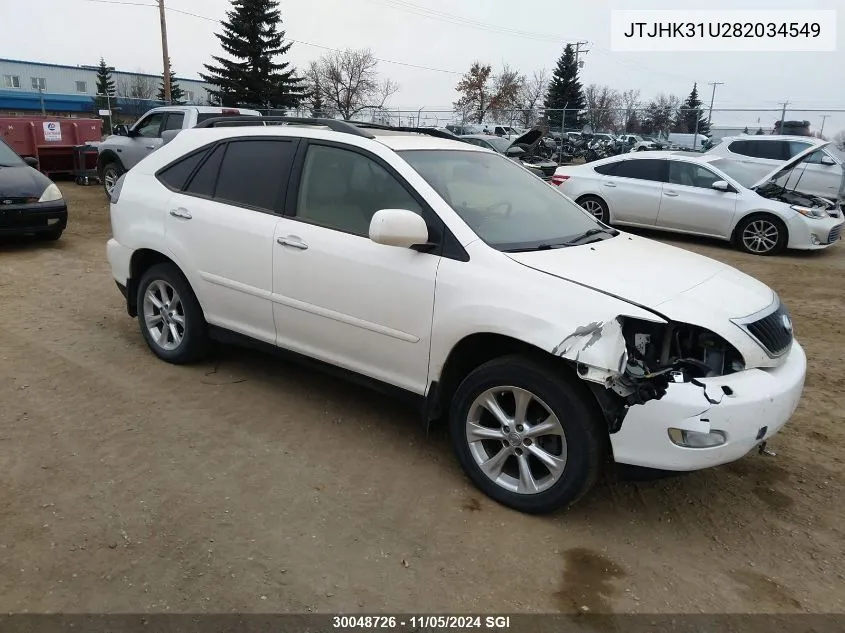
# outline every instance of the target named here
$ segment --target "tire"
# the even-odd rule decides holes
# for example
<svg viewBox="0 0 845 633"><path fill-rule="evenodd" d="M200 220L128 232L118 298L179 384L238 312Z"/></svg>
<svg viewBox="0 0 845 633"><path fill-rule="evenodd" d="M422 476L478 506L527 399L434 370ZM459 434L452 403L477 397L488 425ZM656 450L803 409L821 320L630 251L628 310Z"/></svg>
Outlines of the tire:
<svg viewBox="0 0 845 633"><path fill-rule="evenodd" d="M100 174L100 178L102 182L106 196L109 198L111 197L111 191L117 181L126 171L120 163L116 161L112 161L105 164L102 169Z"/></svg>
<svg viewBox="0 0 845 633"><path fill-rule="evenodd" d="M767 214L754 214L742 219L737 226L734 236L735 245L741 250L751 254L765 256L778 254L784 250L788 241L788 233L785 224L777 217Z"/></svg>
<svg viewBox="0 0 845 633"><path fill-rule="evenodd" d="M45 241L56 241L60 239L63 233L63 229L48 232L40 233L37 235L40 240Z"/></svg>
<svg viewBox="0 0 845 633"><path fill-rule="evenodd" d="M609 225L610 220L608 207L604 200L596 196L584 196L578 199L578 204L592 215L603 223Z"/></svg>
<svg viewBox="0 0 845 633"><path fill-rule="evenodd" d="M141 277L137 293L138 321L142 335L153 353L164 361L175 364L188 364L202 359L209 348L207 327L201 307L186 278L174 264L164 263L152 266ZM163 311L161 305L168 306L169 310Z"/></svg>
<svg viewBox="0 0 845 633"><path fill-rule="evenodd" d="M573 504L591 489L600 473L607 445L606 433L586 395L562 378L559 368L521 356L507 356L486 363L469 374L459 386L452 401L449 421L451 441L459 462L470 480L484 493L501 504L523 512L534 514L548 513ZM499 405L505 424L501 424L481 401L492 399ZM530 397L523 425L518 424L517 399ZM542 424L549 434L533 435ZM555 465L553 469L543 465L538 456ZM471 440L467 435L473 432L484 438ZM481 463L488 463L487 475Z"/></svg>

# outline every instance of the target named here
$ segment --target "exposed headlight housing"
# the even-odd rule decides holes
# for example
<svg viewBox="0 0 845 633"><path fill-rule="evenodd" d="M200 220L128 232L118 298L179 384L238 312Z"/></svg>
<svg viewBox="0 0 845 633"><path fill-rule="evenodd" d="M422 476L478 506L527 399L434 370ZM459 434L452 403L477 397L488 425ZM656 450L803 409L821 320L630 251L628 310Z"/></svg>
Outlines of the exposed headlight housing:
<svg viewBox="0 0 845 633"><path fill-rule="evenodd" d="M51 183L44 191L38 201L39 203L59 201L63 198L62 194L60 190L55 184Z"/></svg>
<svg viewBox="0 0 845 633"><path fill-rule="evenodd" d="M815 208L805 207L798 205L791 205L791 208L806 217L816 219L822 219L830 217L827 210L820 208Z"/></svg>

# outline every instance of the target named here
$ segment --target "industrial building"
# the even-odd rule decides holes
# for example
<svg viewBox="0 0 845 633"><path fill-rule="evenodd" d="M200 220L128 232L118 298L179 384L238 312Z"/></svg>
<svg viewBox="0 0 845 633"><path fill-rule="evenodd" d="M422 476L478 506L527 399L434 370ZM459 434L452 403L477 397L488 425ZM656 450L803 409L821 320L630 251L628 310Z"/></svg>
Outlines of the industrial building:
<svg viewBox="0 0 845 633"><path fill-rule="evenodd" d="M95 114L97 65L82 65L74 66L0 58L0 115L37 114L42 112L51 116L83 117ZM116 119L134 120L150 108L165 104L156 99L161 82L161 75L111 70L116 93L110 104ZM203 81L178 77L178 83L184 92L186 104L206 105L212 102L208 91L211 86Z"/></svg>

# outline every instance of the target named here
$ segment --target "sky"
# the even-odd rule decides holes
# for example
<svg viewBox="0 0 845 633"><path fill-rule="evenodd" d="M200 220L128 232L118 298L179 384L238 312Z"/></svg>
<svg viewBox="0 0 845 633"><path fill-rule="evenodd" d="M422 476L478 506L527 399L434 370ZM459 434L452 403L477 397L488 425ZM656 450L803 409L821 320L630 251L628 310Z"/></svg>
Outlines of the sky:
<svg viewBox="0 0 845 633"><path fill-rule="evenodd" d="M566 42L587 41L581 83L605 84L618 90L639 89L646 100L661 91L685 97L697 81L704 105L710 104L711 82L724 82L716 88L713 125L741 125L770 127L780 116L781 102L789 100L787 119L809 120L813 130L818 130L826 112L825 135L845 128L845 4L838 0L710 0L705 4L697 0L564 0L526 4L509 0L324 0L280 0L285 36L296 41L287 57L299 68L327 52L326 48L369 48L380 61L379 72L400 84L400 90L387 104L394 108L432 113L451 109L457 81L475 59L498 68L505 62L526 74L544 68L551 72ZM95 65L102 56L118 70L162 73L159 11L152 5L156 0L107 0L121 4L108 4L100 0L31 0L15 4L16 12L4 12L0 57L74 65ZM837 9L837 52L774 53L770 52L715 53L611 52L610 15L613 9L687 9ZM215 34L230 5L229 0L166 0L169 50L175 72L195 79L212 54L221 53ZM754 112L727 112L732 108L760 108Z"/></svg>

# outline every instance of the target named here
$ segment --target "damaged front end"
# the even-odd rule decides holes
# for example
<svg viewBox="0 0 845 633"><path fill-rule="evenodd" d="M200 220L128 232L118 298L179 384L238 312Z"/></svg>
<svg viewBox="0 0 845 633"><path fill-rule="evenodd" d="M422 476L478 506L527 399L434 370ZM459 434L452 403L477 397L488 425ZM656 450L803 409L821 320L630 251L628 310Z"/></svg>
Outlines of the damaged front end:
<svg viewBox="0 0 845 633"><path fill-rule="evenodd" d="M660 399L665 395L671 383L691 383L701 387L707 400L714 403L703 384L697 379L731 374L745 369L745 363L739 351L722 337L700 326L675 322L658 322L623 316L611 320L591 323L577 329L558 344L552 353L573 362L579 377L588 382L607 418L611 433L618 431L629 407Z"/></svg>

